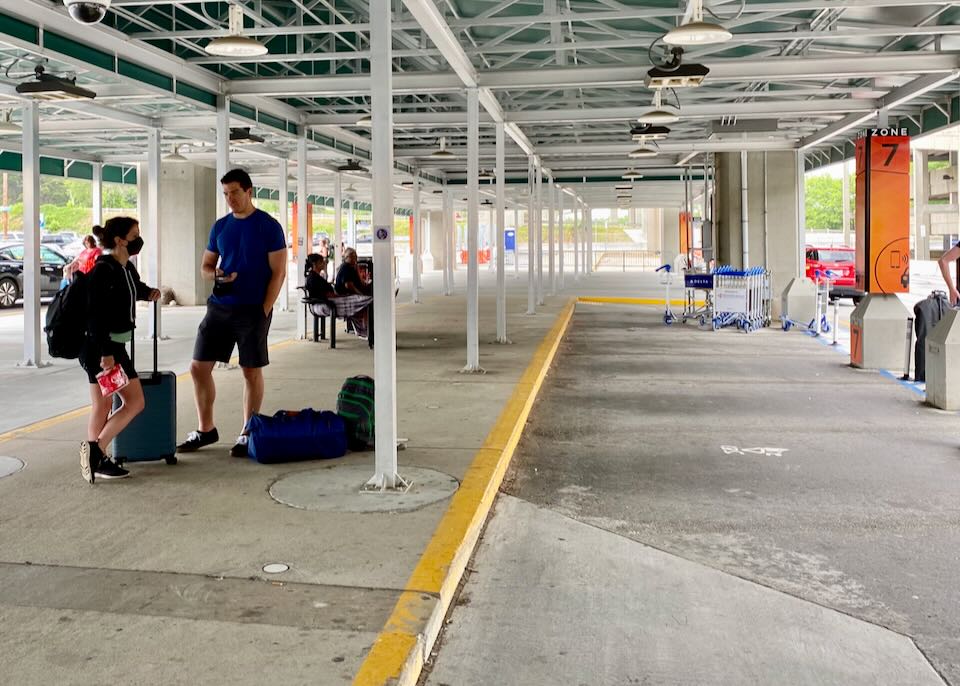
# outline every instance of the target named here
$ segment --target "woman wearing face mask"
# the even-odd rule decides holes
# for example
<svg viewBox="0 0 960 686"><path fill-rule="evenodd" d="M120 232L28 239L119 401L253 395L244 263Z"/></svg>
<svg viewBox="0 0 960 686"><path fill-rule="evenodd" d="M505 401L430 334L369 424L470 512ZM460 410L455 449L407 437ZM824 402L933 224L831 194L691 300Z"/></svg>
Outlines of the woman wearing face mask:
<svg viewBox="0 0 960 686"><path fill-rule="evenodd" d="M129 472L112 461L103 451L144 407L144 394L126 347L132 341L135 325L137 300L156 301L161 292L144 284L129 258L139 253L144 243L137 220L130 217L116 217L92 229L105 253L98 258L88 276L88 331L79 360L88 377L92 407L88 425L87 440L80 444L80 464L83 478L92 484L96 478L116 479L128 476ZM116 364L120 365L131 382L119 392L123 402L122 407L111 415L112 396L103 397L96 376L102 371L110 369Z"/></svg>

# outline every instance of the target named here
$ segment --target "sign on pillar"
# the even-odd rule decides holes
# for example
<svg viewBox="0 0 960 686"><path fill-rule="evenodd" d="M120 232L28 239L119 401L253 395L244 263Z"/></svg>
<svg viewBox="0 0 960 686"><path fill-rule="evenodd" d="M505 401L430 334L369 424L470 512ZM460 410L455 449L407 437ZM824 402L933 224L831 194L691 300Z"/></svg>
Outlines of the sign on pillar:
<svg viewBox="0 0 960 686"><path fill-rule="evenodd" d="M893 294L909 292L910 166L909 137L904 129L870 129L862 133L856 144L856 287L867 293Z"/></svg>
<svg viewBox="0 0 960 686"><path fill-rule="evenodd" d="M910 145L906 128L874 128L861 131L856 142L856 287L867 295L851 315L851 365L862 368L900 369L904 364L903 339L908 313L895 294L910 292Z"/></svg>

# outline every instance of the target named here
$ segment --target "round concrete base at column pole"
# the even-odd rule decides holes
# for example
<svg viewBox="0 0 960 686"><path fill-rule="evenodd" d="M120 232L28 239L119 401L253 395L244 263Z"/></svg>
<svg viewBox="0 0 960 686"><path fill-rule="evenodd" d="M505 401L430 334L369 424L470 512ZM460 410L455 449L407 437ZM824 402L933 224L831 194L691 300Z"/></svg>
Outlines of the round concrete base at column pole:
<svg viewBox="0 0 960 686"><path fill-rule="evenodd" d="M884 369L892 371L902 371L904 364L904 335L909 314L905 306L895 294L867 294L850 316L850 338L851 366L867 369Z"/></svg>

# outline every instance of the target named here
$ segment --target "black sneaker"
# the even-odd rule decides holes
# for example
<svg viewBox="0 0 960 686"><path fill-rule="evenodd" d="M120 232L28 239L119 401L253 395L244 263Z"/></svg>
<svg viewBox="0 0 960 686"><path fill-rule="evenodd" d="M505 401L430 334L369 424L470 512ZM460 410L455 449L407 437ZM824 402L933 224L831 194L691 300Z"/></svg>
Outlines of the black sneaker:
<svg viewBox="0 0 960 686"><path fill-rule="evenodd" d="M239 435L235 444L231 449L230 454L233 457L248 457L248 435Z"/></svg>
<svg viewBox="0 0 960 686"><path fill-rule="evenodd" d="M105 457L95 471L97 477L108 480L125 478L129 476L129 471L121 467L110 459Z"/></svg>
<svg viewBox="0 0 960 686"><path fill-rule="evenodd" d="M90 484L94 484L96 472L103 458L103 454L97 442L93 441L83 441L80 445L80 453L79 451L81 473L83 478Z"/></svg>
<svg viewBox="0 0 960 686"><path fill-rule="evenodd" d="M207 432L193 431L189 433L186 440L177 446L177 451L182 453L195 451L219 441L218 430L215 428Z"/></svg>

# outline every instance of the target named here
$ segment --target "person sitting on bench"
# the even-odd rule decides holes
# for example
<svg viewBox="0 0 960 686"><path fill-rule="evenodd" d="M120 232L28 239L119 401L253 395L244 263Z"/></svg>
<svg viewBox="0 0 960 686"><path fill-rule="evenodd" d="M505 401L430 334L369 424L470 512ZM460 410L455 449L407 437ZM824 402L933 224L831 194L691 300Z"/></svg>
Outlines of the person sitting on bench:
<svg viewBox="0 0 960 686"><path fill-rule="evenodd" d="M312 299L321 300L326 300L335 296L335 292L334 287L326 280L327 263L327 259L319 254L314 253L306 256L305 285L305 289L308 297Z"/></svg>
<svg viewBox="0 0 960 686"><path fill-rule="evenodd" d="M343 261L337 273L335 286L338 315L347 319L352 326L355 333L362 338L369 338L370 327L368 326L373 308L372 284L365 284L360 277L357 267L357 252L352 248L346 248L343 252Z"/></svg>

